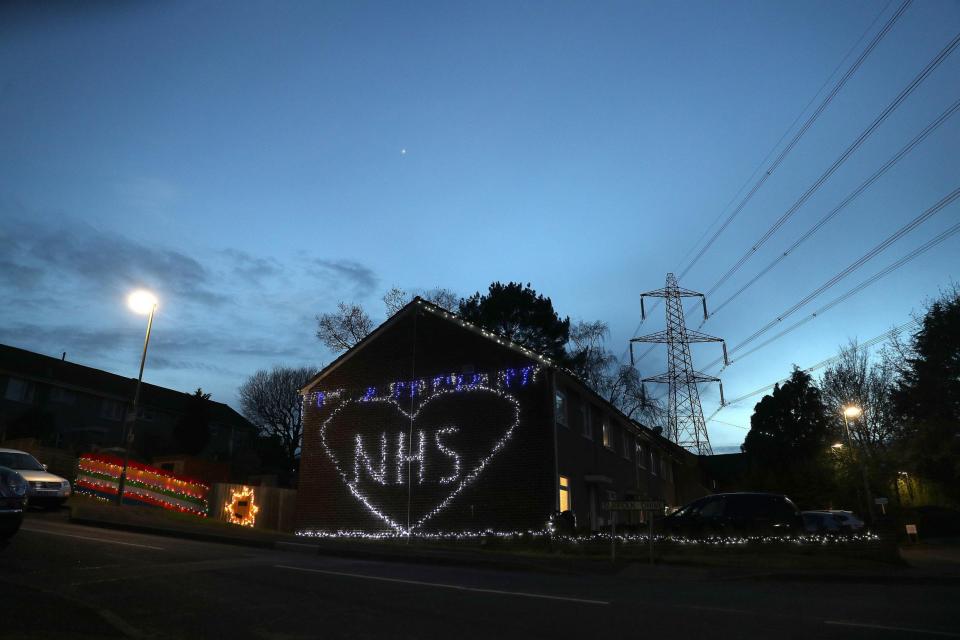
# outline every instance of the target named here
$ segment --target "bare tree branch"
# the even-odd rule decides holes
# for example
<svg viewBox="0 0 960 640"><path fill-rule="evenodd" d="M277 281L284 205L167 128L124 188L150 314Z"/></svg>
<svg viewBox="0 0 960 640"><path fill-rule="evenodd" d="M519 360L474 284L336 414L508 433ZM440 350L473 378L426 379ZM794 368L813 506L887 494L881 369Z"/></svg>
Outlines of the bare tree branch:
<svg viewBox="0 0 960 640"><path fill-rule="evenodd" d="M334 352L344 351L352 347L370 333L373 328L373 324L369 316L360 305L340 302L337 311L332 313L324 313L317 316L318 328L316 335L321 342Z"/></svg>
<svg viewBox="0 0 960 640"><path fill-rule="evenodd" d="M259 428L262 434L279 439L292 467L299 453L302 440L301 399L298 390L308 383L315 374L315 370L306 367L300 368L278 367L268 370L259 370L244 382L239 391L241 406L244 415Z"/></svg>

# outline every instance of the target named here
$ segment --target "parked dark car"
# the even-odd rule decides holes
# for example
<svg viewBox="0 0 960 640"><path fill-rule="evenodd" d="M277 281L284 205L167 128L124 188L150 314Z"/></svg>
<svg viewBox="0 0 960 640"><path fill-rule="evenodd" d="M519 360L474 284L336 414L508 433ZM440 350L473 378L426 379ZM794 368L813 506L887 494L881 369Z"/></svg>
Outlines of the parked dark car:
<svg viewBox="0 0 960 640"><path fill-rule="evenodd" d="M713 495L698 499L665 518L662 523L663 533L697 538L714 537L790 535L803 533L804 527L800 511L786 495L770 493L728 493Z"/></svg>
<svg viewBox="0 0 960 640"><path fill-rule="evenodd" d="M845 526L839 517L835 514L828 511L803 511L802 515L805 531L812 534L824 534L839 535L853 532L849 528Z"/></svg>
<svg viewBox="0 0 960 640"><path fill-rule="evenodd" d="M19 473L6 467L0 467L0 546L4 545L10 537L14 535L21 525L26 501L27 483Z"/></svg>

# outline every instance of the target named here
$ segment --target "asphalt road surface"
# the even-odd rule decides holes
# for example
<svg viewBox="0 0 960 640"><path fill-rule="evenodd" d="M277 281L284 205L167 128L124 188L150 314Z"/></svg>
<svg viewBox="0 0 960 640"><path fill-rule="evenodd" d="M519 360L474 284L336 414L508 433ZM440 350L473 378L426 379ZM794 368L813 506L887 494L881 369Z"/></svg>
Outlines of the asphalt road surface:
<svg viewBox="0 0 960 640"><path fill-rule="evenodd" d="M633 567L617 575L571 575L366 561L208 543L71 525L63 514L30 513L20 532L0 555L0 638L260 638L289 640L303 638L480 638L498 640L505 638L804 638L960 638L960 584L883 584L771 581L739 574L673 567Z"/></svg>

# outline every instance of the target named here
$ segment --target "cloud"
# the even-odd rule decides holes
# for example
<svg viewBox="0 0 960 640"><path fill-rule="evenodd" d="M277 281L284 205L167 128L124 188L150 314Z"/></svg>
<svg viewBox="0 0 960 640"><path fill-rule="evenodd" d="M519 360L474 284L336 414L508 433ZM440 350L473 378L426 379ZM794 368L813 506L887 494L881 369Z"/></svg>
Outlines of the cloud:
<svg viewBox="0 0 960 640"><path fill-rule="evenodd" d="M226 249L218 252L227 259L231 273L240 280L247 282L252 281L258 283L264 278L278 276L283 273L283 267L277 260L271 257L265 258L254 256L244 251L235 249Z"/></svg>
<svg viewBox="0 0 960 640"><path fill-rule="evenodd" d="M0 285L23 291L28 291L36 287L42 279L44 272L42 269L24 264L19 264L9 260L0 259Z"/></svg>
<svg viewBox="0 0 960 640"><path fill-rule="evenodd" d="M54 226L45 226L35 222L21 219L10 221L0 236L14 280L10 285L15 287L36 286L43 280L72 279L101 289L105 285L124 289L136 286L153 286L202 304L214 306L224 303L228 298L211 290L208 270L196 260L176 250L146 245L112 232L99 231L88 224L61 220Z"/></svg>
<svg viewBox="0 0 960 640"><path fill-rule="evenodd" d="M332 278L335 285L347 285L352 291L353 295L360 297L366 297L373 292L379 281L374 271L368 267L358 262L350 260L331 260L318 258L313 260L308 270L312 275L327 278Z"/></svg>

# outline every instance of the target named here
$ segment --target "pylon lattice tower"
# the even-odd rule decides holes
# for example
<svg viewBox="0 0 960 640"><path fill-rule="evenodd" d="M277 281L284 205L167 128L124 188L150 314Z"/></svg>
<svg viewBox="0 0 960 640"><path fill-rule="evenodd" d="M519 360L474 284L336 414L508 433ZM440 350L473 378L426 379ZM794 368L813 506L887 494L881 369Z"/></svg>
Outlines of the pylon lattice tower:
<svg viewBox="0 0 960 640"><path fill-rule="evenodd" d="M646 336L631 338L630 343L631 365L634 361L633 352L633 343L665 343L668 347L668 372L659 375L643 378L643 382L663 383L668 385L668 404L667 437L677 444L701 455L713 455L704 420L697 384L703 382L720 382L721 405L725 404L721 380L696 371L693 366L690 348L690 343L709 342L722 342L725 365L729 363L725 340L686 328L682 303L684 297L700 297L703 305L704 320L708 317L705 297L702 293L680 288L673 273L667 273L665 288L641 293L641 315L645 320L644 297L663 297L666 310L666 329Z"/></svg>

